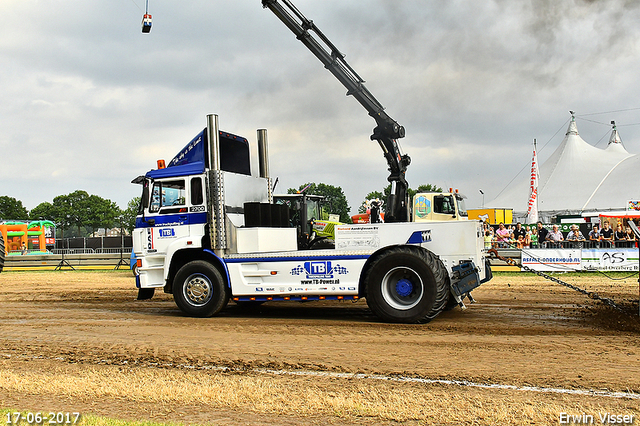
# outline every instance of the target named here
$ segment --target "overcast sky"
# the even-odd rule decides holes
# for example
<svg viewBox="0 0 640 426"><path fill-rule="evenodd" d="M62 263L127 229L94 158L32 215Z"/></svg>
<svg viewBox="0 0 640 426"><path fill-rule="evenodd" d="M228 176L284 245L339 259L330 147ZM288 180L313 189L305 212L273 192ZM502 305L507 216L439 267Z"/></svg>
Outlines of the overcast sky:
<svg viewBox="0 0 640 426"><path fill-rule="evenodd" d="M279 192L310 181L343 187L354 214L367 192L383 189L389 172L378 144L369 140L375 121L323 66L259 0L230 0L184 1L148 0L154 26L150 34L140 33L145 0L1 0L0 9L0 193L21 200L27 209L79 189L114 201L123 208L141 189L130 180L154 167L158 158L169 160L206 125L205 114L218 113L221 129L255 140L257 128L268 128L272 177L279 176ZM628 152L640 154L640 1L383 0L294 0L296 6L332 40L390 115L407 129L402 148L413 159L406 176L412 188L424 183L457 188L468 197L468 207L481 207L483 189L486 202L494 198L523 168L528 169L535 137L543 162L561 142L573 109L582 139L604 149L614 119ZM516 179L528 179L526 170Z"/></svg>

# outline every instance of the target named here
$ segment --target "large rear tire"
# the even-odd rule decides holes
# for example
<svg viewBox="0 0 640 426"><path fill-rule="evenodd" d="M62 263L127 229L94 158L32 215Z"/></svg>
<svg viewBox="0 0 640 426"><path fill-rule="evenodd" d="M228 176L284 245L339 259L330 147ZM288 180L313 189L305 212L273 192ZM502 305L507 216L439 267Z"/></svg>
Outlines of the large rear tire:
<svg viewBox="0 0 640 426"><path fill-rule="evenodd" d="M376 315L385 321L403 323L420 323L429 321L438 315L446 303L448 293L446 269L438 257L427 250L404 247L397 247L383 254L372 263L365 276L366 290L366 299L369 306Z"/></svg>
<svg viewBox="0 0 640 426"><path fill-rule="evenodd" d="M431 311L427 316L430 319L432 319L439 315L442 312L446 311L451 299L455 300L451 294L450 288L451 288L450 282L450 278L446 272L446 269L440 260L436 258L437 262L442 266L442 272L444 275L442 279L438 279L438 297L435 304Z"/></svg>
<svg viewBox="0 0 640 426"><path fill-rule="evenodd" d="M224 279L219 271L213 266L207 262L199 260L195 260L186 264L179 269L175 277L173 287L173 293L176 304L185 315L196 317L210 317L220 312L227 304L229 300L229 291Z"/></svg>

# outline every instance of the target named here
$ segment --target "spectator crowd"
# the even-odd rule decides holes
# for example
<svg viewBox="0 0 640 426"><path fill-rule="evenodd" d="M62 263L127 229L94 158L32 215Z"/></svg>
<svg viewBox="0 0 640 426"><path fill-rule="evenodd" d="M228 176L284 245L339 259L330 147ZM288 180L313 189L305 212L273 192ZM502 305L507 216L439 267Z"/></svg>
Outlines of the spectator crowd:
<svg viewBox="0 0 640 426"><path fill-rule="evenodd" d="M621 248L636 247L636 236L628 226L623 229L622 223L617 223L615 231L608 221L604 222L601 229L596 223L586 237L580 230L578 225L571 225L570 232L564 237L557 224L553 224L551 230L547 229L540 221L535 225L523 225L519 222L514 226L507 226L501 222L495 229L486 222L483 224L485 249L498 248L516 248L520 249L535 248L605 248L616 247Z"/></svg>

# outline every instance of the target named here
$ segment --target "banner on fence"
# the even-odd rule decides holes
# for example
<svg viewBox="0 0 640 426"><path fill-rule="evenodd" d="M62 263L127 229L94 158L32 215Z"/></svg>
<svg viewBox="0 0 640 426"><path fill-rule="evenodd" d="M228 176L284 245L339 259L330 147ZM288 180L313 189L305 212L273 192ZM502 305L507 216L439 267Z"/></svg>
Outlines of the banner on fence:
<svg viewBox="0 0 640 426"><path fill-rule="evenodd" d="M593 271L597 270L608 271L639 271L639 258L637 249L613 248L601 248L599 249L536 249L522 250L521 254L522 258L521 264L533 270L551 272L574 271Z"/></svg>
<svg viewBox="0 0 640 426"><path fill-rule="evenodd" d="M608 249L582 249L582 270L594 270L617 271L638 271L639 267L638 260L638 249L610 248Z"/></svg>
<svg viewBox="0 0 640 426"><path fill-rule="evenodd" d="M527 250L522 250L521 254L522 258L522 265L534 270L552 272L573 271L577 271L581 270L581 256L580 249L531 249Z"/></svg>

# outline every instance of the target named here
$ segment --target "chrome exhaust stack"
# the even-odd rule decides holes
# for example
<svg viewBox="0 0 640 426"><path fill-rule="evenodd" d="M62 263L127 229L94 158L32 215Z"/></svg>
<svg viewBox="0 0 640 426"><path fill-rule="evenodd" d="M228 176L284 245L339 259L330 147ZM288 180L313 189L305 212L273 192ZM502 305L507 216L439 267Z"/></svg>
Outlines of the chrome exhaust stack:
<svg viewBox="0 0 640 426"><path fill-rule="evenodd" d="M266 129L258 129L257 132L258 154L259 168L259 176L267 180L268 187L268 191L269 203L273 203L273 198L271 181L269 167L268 141Z"/></svg>

